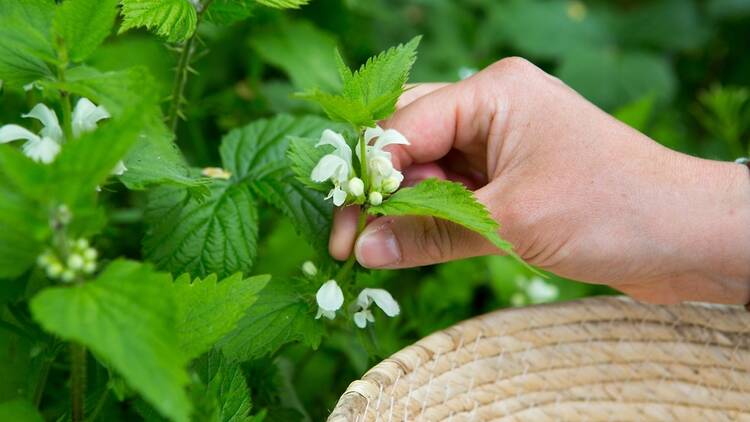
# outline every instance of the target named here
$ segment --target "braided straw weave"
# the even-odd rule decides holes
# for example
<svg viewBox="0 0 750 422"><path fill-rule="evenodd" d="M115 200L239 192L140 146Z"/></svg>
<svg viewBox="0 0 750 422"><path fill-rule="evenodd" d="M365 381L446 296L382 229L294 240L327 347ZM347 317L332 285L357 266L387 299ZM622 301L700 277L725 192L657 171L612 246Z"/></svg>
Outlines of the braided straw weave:
<svg viewBox="0 0 750 422"><path fill-rule="evenodd" d="M414 421L605 420L750 421L750 313L739 307L699 304L672 306L645 305L622 297L602 297L562 303L499 311L468 320L431 335L400 351L371 369L360 380L354 381L340 399L328 422Z"/></svg>

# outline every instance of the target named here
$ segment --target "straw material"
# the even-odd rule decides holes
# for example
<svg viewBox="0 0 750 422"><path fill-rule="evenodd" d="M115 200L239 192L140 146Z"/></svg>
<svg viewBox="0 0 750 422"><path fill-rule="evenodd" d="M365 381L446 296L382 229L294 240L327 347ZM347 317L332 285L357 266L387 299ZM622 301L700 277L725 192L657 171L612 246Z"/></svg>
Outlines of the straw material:
<svg viewBox="0 0 750 422"><path fill-rule="evenodd" d="M328 421L419 421L606 420L750 421L750 313L739 307L699 304L661 306L642 304L623 297L602 297L562 303L498 311L472 319L431 335L400 351L371 369L360 380L354 381L340 399Z"/></svg>

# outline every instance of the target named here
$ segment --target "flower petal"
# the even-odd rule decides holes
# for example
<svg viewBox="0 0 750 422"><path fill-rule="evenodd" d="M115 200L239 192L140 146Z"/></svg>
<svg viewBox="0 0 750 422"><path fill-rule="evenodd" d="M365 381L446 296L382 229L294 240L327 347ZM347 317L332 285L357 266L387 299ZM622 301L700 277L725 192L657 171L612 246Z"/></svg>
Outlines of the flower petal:
<svg viewBox="0 0 750 422"><path fill-rule="evenodd" d="M48 137L44 137L38 140L30 140L24 144L22 148L24 153L33 160L41 163L48 164L52 162L60 151L60 145L52 139Z"/></svg>
<svg viewBox="0 0 750 422"><path fill-rule="evenodd" d="M541 303L553 301L559 296L559 290L557 286L546 282L538 277L534 277L530 282L526 289L527 294L533 303Z"/></svg>
<svg viewBox="0 0 750 422"><path fill-rule="evenodd" d="M383 289L378 289L364 288L358 298L358 304L363 296L367 297L368 306L371 299L375 303L387 316L392 317L398 315L400 312L400 307L389 292Z"/></svg>
<svg viewBox="0 0 750 422"><path fill-rule="evenodd" d="M108 111L102 106L97 106L88 99L86 98L81 98L77 103L72 114L72 124L73 136L77 137L84 133L95 130L99 121L111 117Z"/></svg>
<svg viewBox="0 0 750 422"><path fill-rule="evenodd" d="M366 128L364 135L364 137L366 144L369 144L374 138L379 137L384 133L384 131L379 125L375 125L377 126L370 128Z"/></svg>
<svg viewBox="0 0 750 422"><path fill-rule="evenodd" d="M333 202L335 206L341 206L345 203L347 196L347 192L343 190L342 190L340 186L336 186L332 191Z"/></svg>
<svg viewBox="0 0 750 422"><path fill-rule="evenodd" d="M112 175L120 176L124 174L128 169L127 168L122 160L120 160L111 172Z"/></svg>
<svg viewBox="0 0 750 422"><path fill-rule="evenodd" d="M0 144L6 143L17 140L38 141L40 140L40 137L32 132L18 125L12 124L8 124L0 127Z"/></svg>
<svg viewBox="0 0 750 422"><path fill-rule="evenodd" d="M319 141L316 145L316 147L324 145L332 145L337 151L334 153L346 161L347 165L351 166L352 151L342 135L329 129L323 130L323 132Z"/></svg>
<svg viewBox="0 0 750 422"><path fill-rule="evenodd" d="M325 311L329 311L334 312L341 308L344 300L343 293L335 280L329 280L320 287L316 294L316 300L319 307Z"/></svg>
<svg viewBox="0 0 750 422"><path fill-rule="evenodd" d="M322 316L332 321L335 317L335 311L328 311L323 309L319 307L315 318L316 320L318 319Z"/></svg>
<svg viewBox="0 0 750 422"><path fill-rule="evenodd" d="M331 179L337 182L342 182L348 179L349 168L347 163L339 156L331 154L327 154L321 158L317 165L313 169L310 176L311 180L319 183Z"/></svg>
<svg viewBox="0 0 750 422"><path fill-rule="evenodd" d="M410 144L408 140L401 133L394 129L386 129L383 133L378 139L373 146L377 150L383 150L386 146L394 144L404 145L408 145Z"/></svg>
<svg viewBox="0 0 750 422"><path fill-rule="evenodd" d="M354 313L353 318L355 325L360 328L365 328L367 324L367 320L366 318L365 311L361 311Z"/></svg>
<svg viewBox="0 0 750 422"><path fill-rule="evenodd" d="M45 126L39 133L44 137L48 137L57 142L61 142L63 137L63 133L58 120L56 113L44 104L39 103L27 114L22 114L22 118L34 118L40 121Z"/></svg>

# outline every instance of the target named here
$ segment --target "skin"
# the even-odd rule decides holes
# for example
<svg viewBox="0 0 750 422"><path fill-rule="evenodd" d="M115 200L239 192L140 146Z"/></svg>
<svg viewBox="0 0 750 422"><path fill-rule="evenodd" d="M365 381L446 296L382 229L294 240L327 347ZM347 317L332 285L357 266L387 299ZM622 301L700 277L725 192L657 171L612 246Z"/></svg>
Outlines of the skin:
<svg viewBox="0 0 750 422"><path fill-rule="evenodd" d="M502 226L500 234L513 244L519 255L529 263L564 277L611 286L640 300L656 303L673 303L692 300L736 304L750 302L750 176L746 166L691 157L668 149L603 112L567 86L524 59L507 58L456 84L423 84L406 91L400 99L397 112L381 126L398 129L412 145L390 147L396 167L404 170L407 185L429 177L449 178L466 184ZM359 264L371 268L407 268L481 255L500 253L480 236L443 220L421 217L382 217L371 220L358 239L356 235L357 206L337 210L329 244L331 256L343 261L354 251Z"/></svg>

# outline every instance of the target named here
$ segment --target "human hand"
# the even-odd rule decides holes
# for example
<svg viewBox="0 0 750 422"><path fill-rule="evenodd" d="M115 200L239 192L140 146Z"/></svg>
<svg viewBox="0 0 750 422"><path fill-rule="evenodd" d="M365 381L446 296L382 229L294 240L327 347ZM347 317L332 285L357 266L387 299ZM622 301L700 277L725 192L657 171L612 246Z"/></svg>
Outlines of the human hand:
<svg viewBox="0 0 750 422"><path fill-rule="evenodd" d="M391 147L395 165L404 170L407 185L428 177L449 178L466 184L502 225L501 234L527 262L559 275L587 282L608 284L641 300L662 303L696 300L729 303L747 303L750 298L750 179L744 166L695 158L669 150L601 111L567 86L523 59L511 58L500 61L464 81L453 84L425 84L406 91L399 102L399 109L383 126L398 129L412 145ZM350 207L337 211L329 245L331 255L344 260L354 247L359 264L372 268L405 268L500 252L481 236L449 222L428 217L380 217L370 222L355 243L358 209Z"/></svg>

